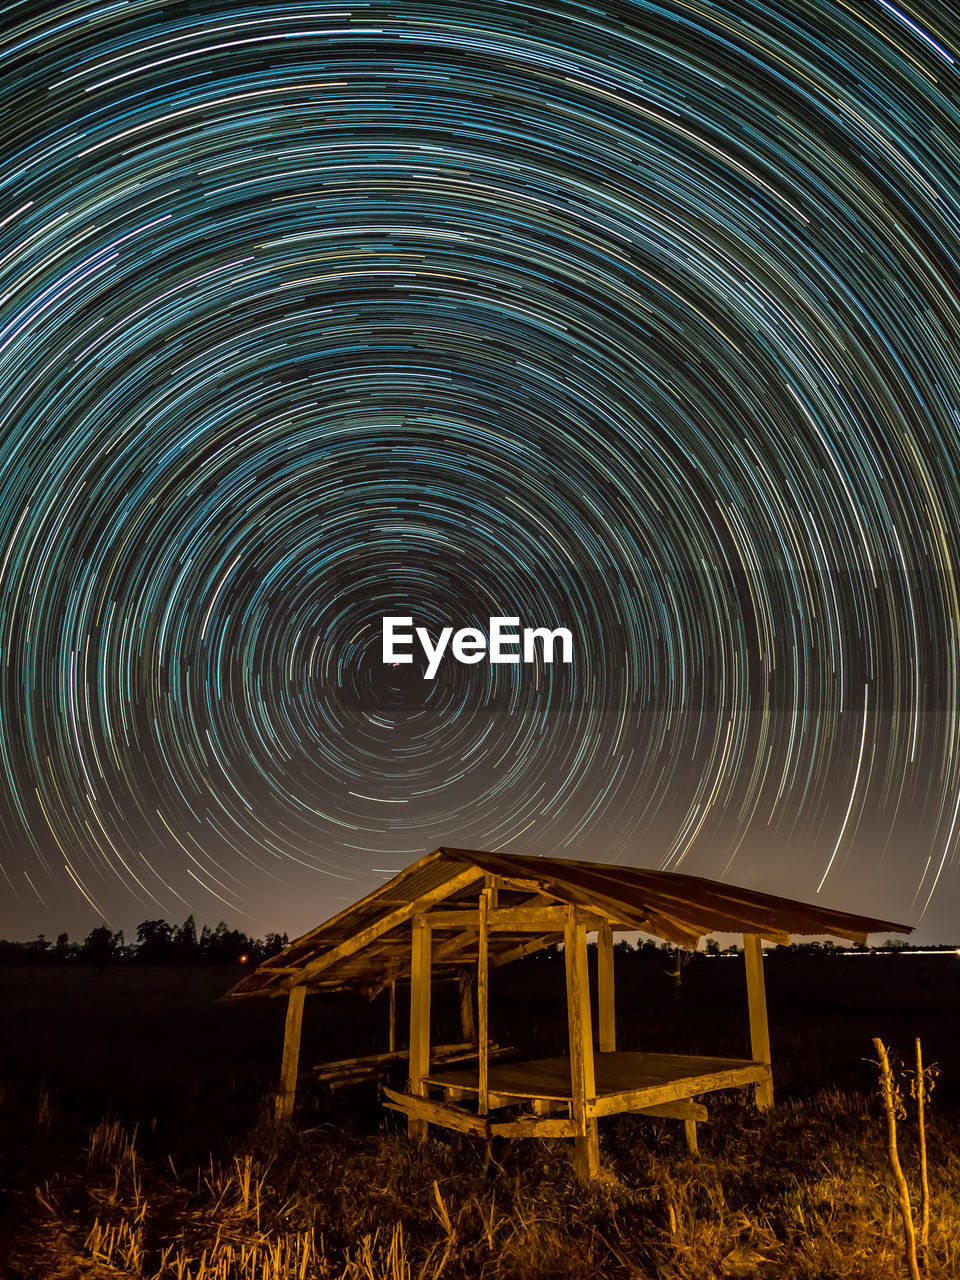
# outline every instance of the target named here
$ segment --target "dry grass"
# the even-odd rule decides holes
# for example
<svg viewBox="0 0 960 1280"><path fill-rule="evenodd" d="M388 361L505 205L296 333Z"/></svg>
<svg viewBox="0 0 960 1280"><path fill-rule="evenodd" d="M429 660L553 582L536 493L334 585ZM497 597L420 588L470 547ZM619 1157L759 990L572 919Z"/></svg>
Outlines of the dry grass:
<svg viewBox="0 0 960 1280"><path fill-rule="evenodd" d="M885 1158L879 1106L873 1098L831 1090L806 1102L782 1104L769 1120L733 1099L718 1101L713 1124L704 1127L701 1158L686 1155L679 1126L620 1117L603 1130L603 1177L586 1189L575 1183L563 1143L532 1141L497 1146L488 1162L481 1144L445 1136L416 1147L400 1132L352 1137L332 1130L278 1131L263 1123L242 1144L191 1168L140 1153L137 1135L110 1119L90 1131L85 1158L38 1194L46 1211L72 1239L78 1255L101 1267L97 1275L153 1280L434 1280L473 1277L502 1280L616 1277L632 1280L716 1280L757 1277L797 1280L891 1280L904 1274L898 1221ZM930 1115L930 1279L960 1277L960 1146L957 1133ZM904 1129L904 1165L908 1179L916 1173L915 1142Z"/></svg>
<svg viewBox="0 0 960 1280"><path fill-rule="evenodd" d="M771 961L770 988L782 1018L775 1043L779 1102L769 1119L758 1115L743 1095L707 1099L712 1121L700 1127L700 1159L687 1156L681 1124L626 1116L601 1123L602 1179L586 1189L575 1183L565 1142L494 1142L488 1160L482 1142L438 1133L417 1148L368 1092L307 1100L293 1130L276 1130L259 1100L275 1080L283 1011L212 1006L205 976L195 991L177 975L133 974L59 981L45 994L24 978L5 1006L23 1068L0 1087L0 1154L7 1162L1 1188L16 1193L0 1204L0 1276L29 1280L585 1280L773 1280L900 1280L905 1277L902 1230L886 1156L883 1117L871 1055L871 1036L878 1032L903 1051L919 1031L943 1074L926 1113L930 1197L929 1280L960 1280L960 1093L953 1081L960 980L937 970L923 986L923 964L878 982L873 961L782 967ZM636 1019L625 1024L625 1048L636 1025L646 1047L743 1054L730 1022L742 1012L742 977L727 965L690 967L690 989L678 1007L670 992L656 996L660 962L628 978L639 993ZM537 971L521 978L530 989L500 991L498 1007L514 1005L517 1017L501 1038L537 1052L554 1052L566 1035L562 975ZM317 1005L310 1024L323 1043L303 1051L306 1064L337 1053L328 1042L371 1011ZM920 1158L916 1124L912 1116L899 1124L900 1157L920 1223ZM90 1028L103 1026L117 1035L109 1049ZM543 993L560 992L552 1011Z"/></svg>

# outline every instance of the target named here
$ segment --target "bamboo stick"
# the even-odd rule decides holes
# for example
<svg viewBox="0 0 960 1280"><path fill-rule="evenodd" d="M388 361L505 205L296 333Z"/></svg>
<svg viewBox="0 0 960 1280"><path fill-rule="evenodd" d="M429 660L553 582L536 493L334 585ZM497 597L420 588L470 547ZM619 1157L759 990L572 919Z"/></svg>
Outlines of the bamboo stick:
<svg viewBox="0 0 960 1280"><path fill-rule="evenodd" d="M896 1089L886 1047L879 1038L874 1038L873 1043L878 1053L881 1076L881 1094L886 1115L887 1131L887 1154L898 1195L898 1204L903 1226L905 1259L911 1280L921 1280L917 1261L916 1240L908 1187L900 1164L897 1146L896 1122L898 1106Z"/></svg>
<svg viewBox="0 0 960 1280"><path fill-rule="evenodd" d="M923 1065L921 1043L919 1037L915 1039L915 1052L916 1072L915 1079L919 1141L921 1200L921 1218L919 1248L920 1260L926 1273L929 1268L929 1259L928 1255L930 1204L928 1177L925 1120L925 1104L926 1082Z"/></svg>

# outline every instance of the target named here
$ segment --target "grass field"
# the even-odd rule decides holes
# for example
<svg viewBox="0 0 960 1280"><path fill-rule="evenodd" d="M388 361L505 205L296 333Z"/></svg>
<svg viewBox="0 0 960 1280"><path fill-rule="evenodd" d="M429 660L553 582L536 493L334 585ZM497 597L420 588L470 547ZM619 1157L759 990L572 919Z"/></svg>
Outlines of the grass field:
<svg viewBox="0 0 960 1280"><path fill-rule="evenodd" d="M187 1280L400 1280L439 1277L724 1277L906 1277L900 1218L886 1154L872 1037L878 1035L910 1066L915 1035L938 1073L928 1113L930 1224L926 1271L932 1278L960 1276L960 956L805 957L771 954L766 969L778 1104L770 1117L756 1113L746 1094L714 1095L696 1159L686 1153L681 1125L623 1116L601 1124L602 1178L588 1188L576 1184L563 1142L483 1142L442 1133L417 1147L369 1086L334 1094L305 1090L293 1127L278 1131L270 1121L269 1094L276 1082L284 1009L280 1001L217 1002L238 973L204 968L16 968L0 970L0 1191L0 1274L7 1280L66 1280L124 1276ZM748 1055L742 959L696 956L677 995L661 953L616 953L620 1047ZM566 1033L561 959L544 957L514 965L500 975L491 999L494 1038L536 1054L559 1051ZM384 1048L386 1016L382 1001L312 996L307 1003L301 1065ZM901 1155L919 1224L917 1136L908 1078L903 1080L907 1116L899 1125ZM440 999L434 1014L436 1040L455 1038L454 1007Z"/></svg>

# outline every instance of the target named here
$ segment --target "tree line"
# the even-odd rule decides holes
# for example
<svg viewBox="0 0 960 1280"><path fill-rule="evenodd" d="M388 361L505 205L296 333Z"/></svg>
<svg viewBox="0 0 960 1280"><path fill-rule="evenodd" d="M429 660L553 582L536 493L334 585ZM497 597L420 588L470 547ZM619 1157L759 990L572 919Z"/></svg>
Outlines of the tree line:
<svg viewBox="0 0 960 1280"><path fill-rule="evenodd" d="M60 933L53 942L43 934L28 942L0 941L0 965L32 964L93 964L101 967L110 964L172 965L257 963L280 952L289 942L287 934L268 933L264 939L252 939L239 930L231 929L222 921L214 928L204 925L198 934L194 918L191 914L180 927L161 919L143 921L137 926L136 941L127 942L122 930L115 932L104 924L92 930L82 941L70 941L67 933Z"/></svg>
<svg viewBox="0 0 960 1280"><path fill-rule="evenodd" d="M253 966L283 950L289 943L288 934L267 933L264 939L253 939L221 921L214 929L204 925L198 935L192 914L179 927L162 919L142 921L136 928L136 942L126 942L123 931L114 932L104 924L92 930L82 942L70 940L67 933L60 933L53 943L42 933L29 942L0 941L0 966L23 964L54 964L73 963L103 965L120 963L157 965L222 964L248 963ZM844 944L811 940L772 948L773 954L828 958L847 949ZM615 944L618 952L650 957L659 953L674 955L679 950L671 943L639 938L635 944L623 938ZM857 943L852 950L908 952L915 950L957 951L954 943L920 947L899 939L885 941L880 948L869 948ZM716 939L707 939L702 953L708 956L737 955L741 949L733 944L722 949ZM554 943L526 958L528 963L541 963L559 955L559 947ZM691 953L683 952L683 962L691 958Z"/></svg>

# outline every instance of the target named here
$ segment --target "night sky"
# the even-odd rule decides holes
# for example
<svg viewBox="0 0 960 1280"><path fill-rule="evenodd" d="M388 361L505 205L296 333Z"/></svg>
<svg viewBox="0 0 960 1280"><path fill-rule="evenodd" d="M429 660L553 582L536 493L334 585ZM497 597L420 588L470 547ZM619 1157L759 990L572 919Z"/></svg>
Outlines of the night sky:
<svg viewBox="0 0 960 1280"><path fill-rule="evenodd" d="M917 924L920 938L958 939L960 821L960 19L945 5L862 0L800 3L330 3L50 3L7 7L0 64L0 935L20 938L163 917L301 933L440 843L670 868ZM573 632L572 665L442 665L436 677L381 662L381 617L409 614L432 635L504 615Z"/></svg>

